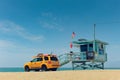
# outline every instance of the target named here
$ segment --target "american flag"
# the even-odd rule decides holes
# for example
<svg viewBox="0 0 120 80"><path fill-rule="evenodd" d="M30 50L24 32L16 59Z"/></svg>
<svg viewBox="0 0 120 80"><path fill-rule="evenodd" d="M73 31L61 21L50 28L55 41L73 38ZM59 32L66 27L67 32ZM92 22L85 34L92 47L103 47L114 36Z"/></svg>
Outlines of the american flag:
<svg viewBox="0 0 120 80"><path fill-rule="evenodd" d="M73 32L72 35L72 40L75 36L75 32Z"/></svg>

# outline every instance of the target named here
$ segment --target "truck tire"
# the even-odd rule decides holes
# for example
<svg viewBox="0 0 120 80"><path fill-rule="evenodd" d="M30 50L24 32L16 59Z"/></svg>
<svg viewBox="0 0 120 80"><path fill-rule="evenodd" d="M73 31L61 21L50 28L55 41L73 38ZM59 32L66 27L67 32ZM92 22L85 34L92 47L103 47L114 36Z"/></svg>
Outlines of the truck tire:
<svg viewBox="0 0 120 80"><path fill-rule="evenodd" d="M47 69L46 65L42 65L42 69L41 67L42 71L47 71Z"/></svg>
<svg viewBox="0 0 120 80"><path fill-rule="evenodd" d="M24 66L26 67L24 68L25 72L29 72L30 70L28 66Z"/></svg>

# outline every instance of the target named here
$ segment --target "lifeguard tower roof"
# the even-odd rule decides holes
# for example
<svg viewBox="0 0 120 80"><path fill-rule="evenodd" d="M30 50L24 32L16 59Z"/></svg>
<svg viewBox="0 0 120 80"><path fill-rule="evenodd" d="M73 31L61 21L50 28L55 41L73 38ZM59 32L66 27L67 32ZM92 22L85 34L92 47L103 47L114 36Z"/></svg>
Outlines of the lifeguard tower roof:
<svg viewBox="0 0 120 80"><path fill-rule="evenodd" d="M94 40L90 41L85 39L78 39L78 41L73 41L73 44L86 44L95 42L96 43L101 43L105 45L109 45L108 44L107 42L104 42L100 40Z"/></svg>

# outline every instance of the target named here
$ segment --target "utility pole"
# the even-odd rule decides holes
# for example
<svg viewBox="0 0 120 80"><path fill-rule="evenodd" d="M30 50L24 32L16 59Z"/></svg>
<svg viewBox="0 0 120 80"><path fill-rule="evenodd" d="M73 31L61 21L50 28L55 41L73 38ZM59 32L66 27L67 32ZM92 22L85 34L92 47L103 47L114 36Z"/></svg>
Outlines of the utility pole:
<svg viewBox="0 0 120 80"><path fill-rule="evenodd" d="M96 30L96 24L94 24L94 41L96 38L96 33L95 28Z"/></svg>
<svg viewBox="0 0 120 80"><path fill-rule="evenodd" d="M93 44L93 48L94 53L93 53L95 56L94 52L95 54L96 52L96 29L95 31L96 27L96 24L94 24L94 28L93 31L94 29L93 36L94 37ZM92 69L94 69L94 59L92 62Z"/></svg>

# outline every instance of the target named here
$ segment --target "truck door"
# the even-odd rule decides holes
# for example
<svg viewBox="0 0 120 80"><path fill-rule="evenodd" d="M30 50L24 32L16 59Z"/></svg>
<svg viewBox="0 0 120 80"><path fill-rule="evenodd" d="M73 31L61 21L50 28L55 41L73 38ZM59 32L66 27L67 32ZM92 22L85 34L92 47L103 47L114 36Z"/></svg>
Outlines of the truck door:
<svg viewBox="0 0 120 80"><path fill-rule="evenodd" d="M37 60L37 58L36 58L32 60L31 63L31 67L32 69L35 68Z"/></svg>
<svg viewBox="0 0 120 80"><path fill-rule="evenodd" d="M40 57L39 59L38 57L35 65L35 68L41 68L41 63L42 65L43 58Z"/></svg>

